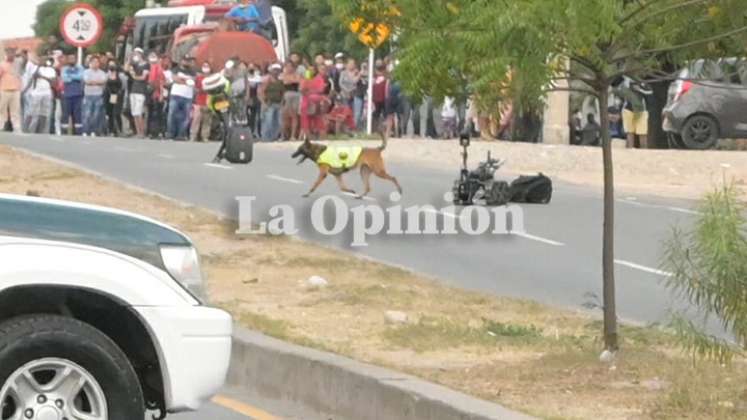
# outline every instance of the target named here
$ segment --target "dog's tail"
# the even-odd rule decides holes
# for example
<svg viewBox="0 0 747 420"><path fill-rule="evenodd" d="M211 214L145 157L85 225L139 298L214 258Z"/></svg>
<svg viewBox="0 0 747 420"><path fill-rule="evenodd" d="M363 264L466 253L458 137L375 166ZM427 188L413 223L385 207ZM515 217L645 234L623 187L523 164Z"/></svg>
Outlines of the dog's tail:
<svg viewBox="0 0 747 420"><path fill-rule="evenodd" d="M388 144L388 137L386 131L387 130L381 130L379 133L381 137L382 141L382 143L379 147L378 149L383 152L386 148Z"/></svg>

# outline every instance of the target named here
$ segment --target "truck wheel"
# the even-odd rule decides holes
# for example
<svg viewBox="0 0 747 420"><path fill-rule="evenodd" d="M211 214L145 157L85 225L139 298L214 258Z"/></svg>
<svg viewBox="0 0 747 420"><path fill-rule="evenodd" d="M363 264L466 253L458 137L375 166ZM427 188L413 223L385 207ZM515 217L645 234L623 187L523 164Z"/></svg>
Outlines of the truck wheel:
<svg viewBox="0 0 747 420"><path fill-rule="evenodd" d="M689 149L701 150L712 149L716 144L719 137L719 129L717 121L711 117L706 115L695 115L687 120L683 126L681 135L683 144Z"/></svg>
<svg viewBox="0 0 747 420"><path fill-rule="evenodd" d="M95 328L74 319L50 315L17 317L0 324L0 419L77 419L124 420L143 419L145 412L143 396L138 378L128 359L115 343Z"/></svg>

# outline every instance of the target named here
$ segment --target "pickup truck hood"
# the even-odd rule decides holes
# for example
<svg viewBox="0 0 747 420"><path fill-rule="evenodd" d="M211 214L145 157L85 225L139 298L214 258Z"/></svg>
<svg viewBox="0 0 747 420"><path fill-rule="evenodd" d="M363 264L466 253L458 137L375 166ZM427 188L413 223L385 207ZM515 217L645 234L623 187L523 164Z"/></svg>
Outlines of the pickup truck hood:
<svg viewBox="0 0 747 420"><path fill-rule="evenodd" d="M160 253L160 245L182 246L192 246L191 241L183 234L165 225L141 216L106 208L79 204L61 201L0 194L0 244L16 238L29 238L50 241L74 243L106 249L132 257L163 269L164 265Z"/></svg>

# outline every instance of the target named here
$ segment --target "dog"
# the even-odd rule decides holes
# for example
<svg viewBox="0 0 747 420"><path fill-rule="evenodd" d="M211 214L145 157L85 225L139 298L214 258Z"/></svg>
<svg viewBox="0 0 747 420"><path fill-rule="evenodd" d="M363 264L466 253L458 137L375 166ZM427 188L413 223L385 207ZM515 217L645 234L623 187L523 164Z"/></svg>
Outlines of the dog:
<svg viewBox="0 0 747 420"><path fill-rule="evenodd" d="M319 171L318 178L309 191L303 197L310 197L330 173L335 177L341 190L347 193L356 194L354 190L348 188L341 176L350 171L360 168L360 172L364 185L364 192L356 197L361 199L369 194L371 190L370 183L371 174L392 182L401 195L402 189L397 179L386 172L382 154L387 146L387 137L382 134L382 145L376 148L358 148L361 150L354 150L357 148L341 148L310 142L307 138L291 156L294 160L300 156L299 165L308 159L312 160L317 164ZM341 166L331 165L328 161L330 156L346 162ZM347 156L351 152L357 156Z"/></svg>

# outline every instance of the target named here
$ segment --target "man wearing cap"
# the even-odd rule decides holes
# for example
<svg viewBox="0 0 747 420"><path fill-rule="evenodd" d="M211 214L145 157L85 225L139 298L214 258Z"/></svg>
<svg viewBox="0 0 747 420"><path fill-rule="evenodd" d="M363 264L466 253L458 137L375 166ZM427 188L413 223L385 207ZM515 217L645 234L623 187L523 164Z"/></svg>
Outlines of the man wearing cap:
<svg viewBox="0 0 747 420"><path fill-rule="evenodd" d="M262 116L262 125L261 123L262 139L265 141L273 141L277 140L280 134L280 111L285 91L285 85L279 78L282 66L276 63L269 67L269 73L265 78L258 91L258 96L261 102Z"/></svg>
<svg viewBox="0 0 747 420"><path fill-rule="evenodd" d="M260 27L260 22L261 16L259 11L256 6L256 0L241 0L240 4L234 7L225 15L225 19L232 21L237 25L241 31L258 32Z"/></svg>
<svg viewBox="0 0 747 420"><path fill-rule="evenodd" d="M2 120L0 123L0 127L7 121L11 121L14 132L20 132L22 127L21 110L21 77L20 70L16 62L16 49L9 48L5 50L6 55L5 59L0 65L0 115L2 115Z"/></svg>
<svg viewBox="0 0 747 420"><path fill-rule="evenodd" d="M40 134L49 134L53 111L54 93L53 88L57 79L57 73L54 67L54 60L50 57L42 60L38 63L32 58L27 66L27 72L31 74L31 79L27 90L28 98L26 106L26 124L28 132Z"/></svg>

